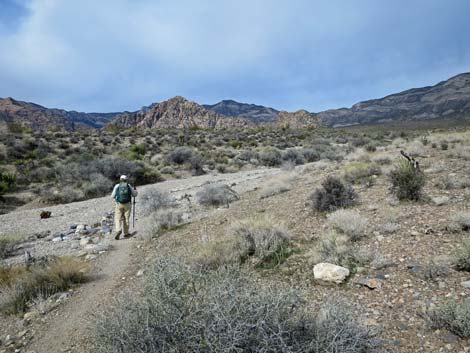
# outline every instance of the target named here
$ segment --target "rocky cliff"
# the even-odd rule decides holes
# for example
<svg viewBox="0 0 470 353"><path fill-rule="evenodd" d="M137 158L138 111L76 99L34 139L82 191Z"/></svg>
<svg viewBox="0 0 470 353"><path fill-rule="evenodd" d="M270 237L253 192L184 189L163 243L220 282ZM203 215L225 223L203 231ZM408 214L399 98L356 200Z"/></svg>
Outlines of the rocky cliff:
<svg viewBox="0 0 470 353"><path fill-rule="evenodd" d="M315 114L309 112L305 110L301 110L294 112L287 112L283 111L279 113L279 117L275 124L276 127L281 128L316 128L321 127L322 123Z"/></svg>
<svg viewBox="0 0 470 353"><path fill-rule="evenodd" d="M109 125L110 127L115 126L130 127L134 126L142 128L216 128L247 127L253 124L247 119L232 117L225 117L194 102L189 101L182 97L178 96L168 100L142 109L136 112L122 114Z"/></svg>

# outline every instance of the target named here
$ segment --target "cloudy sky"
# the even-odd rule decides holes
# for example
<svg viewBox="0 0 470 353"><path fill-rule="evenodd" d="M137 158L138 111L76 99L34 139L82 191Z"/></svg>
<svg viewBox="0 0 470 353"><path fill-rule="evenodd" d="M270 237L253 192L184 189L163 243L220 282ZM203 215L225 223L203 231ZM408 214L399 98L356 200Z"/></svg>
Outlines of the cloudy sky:
<svg viewBox="0 0 470 353"><path fill-rule="evenodd" d="M362 100L379 97L408 88L431 85L462 72L470 72L470 0L179 0L0 0L0 98L9 96L47 106L84 111L109 111L136 110L145 105L181 95L200 103L214 103L225 98L260 104L291 111L303 108L314 112L351 105Z"/></svg>

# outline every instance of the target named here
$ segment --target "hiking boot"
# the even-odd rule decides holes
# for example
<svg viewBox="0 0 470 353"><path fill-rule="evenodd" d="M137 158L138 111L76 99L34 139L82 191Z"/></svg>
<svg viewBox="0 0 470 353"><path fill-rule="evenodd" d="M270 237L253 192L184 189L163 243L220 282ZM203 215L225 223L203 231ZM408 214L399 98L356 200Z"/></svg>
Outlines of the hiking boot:
<svg viewBox="0 0 470 353"><path fill-rule="evenodd" d="M116 234L114 239L117 240L119 240L120 239L121 231L118 231Z"/></svg>

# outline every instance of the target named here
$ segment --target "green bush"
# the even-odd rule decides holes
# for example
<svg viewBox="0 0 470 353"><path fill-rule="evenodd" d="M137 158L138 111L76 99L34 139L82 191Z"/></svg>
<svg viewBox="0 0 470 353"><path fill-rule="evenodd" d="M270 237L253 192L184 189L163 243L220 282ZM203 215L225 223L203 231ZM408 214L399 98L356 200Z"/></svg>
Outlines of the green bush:
<svg viewBox="0 0 470 353"><path fill-rule="evenodd" d="M266 148L262 150L259 154L259 159L260 161L263 165L273 167L281 165L282 161L282 155L280 150L274 147L266 147Z"/></svg>
<svg viewBox="0 0 470 353"><path fill-rule="evenodd" d="M5 172L0 171L0 195L2 195L13 190L15 186L17 178L15 174L11 173Z"/></svg>
<svg viewBox="0 0 470 353"><path fill-rule="evenodd" d="M426 180L424 174L419 170L415 169L413 165L406 160L400 160L394 169L390 172L391 190L394 195L400 200L411 200L416 201L422 199L422 191Z"/></svg>
<svg viewBox="0 0 470 353"><path fill-rule="evenodd" d="M259 284L251 275L233 267L222 268L215 271L205 272L192 269L177 259L160 258L149 274L142 297L130 292L126 297L116 300L112 311L100 316L94 332L95 352L127 352L156 353L160 352L225 353L247 352L256 353L268 352L351 353L367 353L372 351L373 341L370 332L359 324L343 303L329 302L311 311L294 291L282 289L279 285Z"/></svg>
<svg viewBox="0 0 470 353"><path fill-rule="evenodd" d="M428 318L431 324L431 327L437 329L446 329L458 336L464 339L470 338L470 301L465 301L459 304L454 300L449 300L435 309L428 311Z"/></svg>
<svg viewBox="0 0 470 353"><path fill-rule="evenodd" d="M312 207L316 210L321 212L328 211L333 211L338 209L352 206L358 204L358 195L350 185L345 184L339 179L329 175L323 182L321 188L316 189L309 197Z"/></svg>
<svg viewBox="0 0 470 353"><path fill-rule="evenodd" d="M453 263L456 269L462 271L470 271L470 239L467 239L462 242L458 247L454 253L453 259Z"/></svg>

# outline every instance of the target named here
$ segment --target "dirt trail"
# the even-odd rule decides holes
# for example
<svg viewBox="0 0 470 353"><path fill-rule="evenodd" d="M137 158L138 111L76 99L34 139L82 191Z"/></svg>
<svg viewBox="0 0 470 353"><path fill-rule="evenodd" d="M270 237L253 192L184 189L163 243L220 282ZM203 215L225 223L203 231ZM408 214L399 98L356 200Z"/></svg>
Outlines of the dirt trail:
<svg viewBox="0 0 470 353"><path fill-rule="evenodd" d="M102 310L127 280L123 278L132 266L138 256L133 256L132 251L138 252L134 245L138 242L136 238L132 238L114 242L114 249L97 261L94 272L95 278L90 282L80 287L69 300L55 311L46 315L44 322L37 329L33 338L25 352L45 353L68 352L89 352L87 341L88 332L94 314ZM276 169L263 169L215 176L208 175L150 185L140 188L140 195L144 195L146 191L153 187L157 187L171 192L174 196L179 197L185 194L194 195L201 186L208 182L219 182L231 185L240 194L253 189L262 185L266 179L280 172ZM62 205L46 208L57 215L47 229L52 230L51 225L59 228L71 223L90 222L98 220L107 211L111 210L114 202L108 197L80 202L68 205ZM37 219L38 210L23 210L0 216L0 222L10 228L19 226L12 220L27 217ZM29 219L22 219L22 226L37 231L45 229L46 225L37 226L37 222L33 222ZM136 231L142 231L142 222L137 222ZM138 213L137 217L142 220L143 215Z"/></svg>

